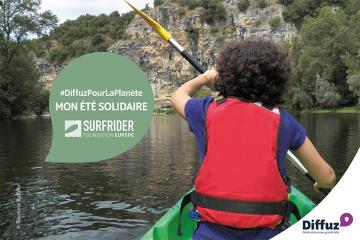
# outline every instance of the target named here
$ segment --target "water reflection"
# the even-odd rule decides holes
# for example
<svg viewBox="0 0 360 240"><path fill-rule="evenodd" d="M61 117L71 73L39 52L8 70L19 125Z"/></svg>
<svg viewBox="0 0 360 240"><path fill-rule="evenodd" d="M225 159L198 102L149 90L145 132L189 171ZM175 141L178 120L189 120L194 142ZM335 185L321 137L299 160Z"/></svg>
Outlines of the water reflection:
<svg viewBox="0 0 360 240"><path fill-rule="evenodd" d="M196 172L199 157L193 137L189 131L186 122L175 115L159 115L154 117L151 128L142 141L131 150L115 158L103 162L88 164L47 164L43 162L51 144L51 124L49 119L32 119L1 122L0 127L0 239L30 239L34 238L49 239L136 239L158 219L186 191L191 187L192 179ZM355 154L360 142L360 114L306 114L297 117L307 129L309 136L318 147L321 153L334 167L338 175L342 175ZM294 184L312 198L318 201L323 197L314 193L310 184L292 166L288 166Z"/></svg>
<svg viewBox="0 0 360 240"><path fill-rule="evenodd" d="M347 169L355 155L360 145L360 114L340 114L330 113L328 114L305 114L297 115L296 117L306 129L308 137L309 137L319 151L323 158L327 160L334 169L337 175L337 179L338 181ZM288 164L288 171L294 185L316 202L323 200L323 195L315 193L312 189L312 184L308 181L304 179L294 167Z"/></svg>

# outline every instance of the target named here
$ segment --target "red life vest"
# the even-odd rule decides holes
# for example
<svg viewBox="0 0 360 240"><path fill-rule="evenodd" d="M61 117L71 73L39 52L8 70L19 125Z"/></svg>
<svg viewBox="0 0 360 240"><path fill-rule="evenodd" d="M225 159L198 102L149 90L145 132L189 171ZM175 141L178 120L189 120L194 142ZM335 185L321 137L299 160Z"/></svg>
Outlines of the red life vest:
<svg viewBox="0 0 360 240"><path fill-rule="evenodd" d="M240 228L267 227L273 228L283 220L284 216L289 215L288 187L282 178L278 167L277 154L277 149L280 120L279 108L267 109L256 104L242 101L233 98L223 99L221 104L215 101L210 104L206 116L207 142L207 151L201 167L195 179L194 185L195 191L192 197L192 201L202 220L223 225Z"/></svg>

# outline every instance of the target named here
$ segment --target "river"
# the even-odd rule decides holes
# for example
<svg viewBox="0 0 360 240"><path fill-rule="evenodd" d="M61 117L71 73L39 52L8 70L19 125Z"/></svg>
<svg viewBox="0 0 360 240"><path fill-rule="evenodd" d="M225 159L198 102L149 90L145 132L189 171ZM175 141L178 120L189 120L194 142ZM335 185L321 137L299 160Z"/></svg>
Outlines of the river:
<svg viewBox="0 0 360 240"><path fill-rule="evenodd" d="M191 187L193 178L199 165L199 157L195 143L186 123L176 115L155 115L150 129L141 142L128 152L109 160L90 164L51 164L43 162L51 144L51 119L27 119L0 122L0 239L49 239L138 239L186 191ZM318 148L323 157L334 167L339 179L344 174L360 145L360 114L303 114L295 116L306 128L309 137ZM314 192L311 183L288 163L288 171L294 185L317 203L324 197Z"/></svg>

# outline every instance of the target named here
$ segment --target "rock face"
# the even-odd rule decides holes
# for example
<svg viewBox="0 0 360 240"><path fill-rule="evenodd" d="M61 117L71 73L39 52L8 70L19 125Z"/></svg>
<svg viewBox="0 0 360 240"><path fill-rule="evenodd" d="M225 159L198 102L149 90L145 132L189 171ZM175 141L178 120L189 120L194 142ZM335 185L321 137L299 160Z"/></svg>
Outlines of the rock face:
<svg viewBox="0 0 360 240"><path fill-rule="evenodd" d="M217 51L226 43L235 39L255 39L262 38L279 43L290 40L293 36L297 34L295 27L284 22L282 15L283 9L283 5L274 3L265 8L261 9L251 6L244 12L239 11L236 0L227 0L223 3L226 10L226 18L223 22L215 24L211 26L201 21L200 12L198 8L190 11L186 11L181 7L174 4L168 3L147 11L147 13L171 33L173 37L207 68L213 67L215 63ZM162 40L144 21L141 17L136 16L127 29L128 39L119 41L110 47L108 51L128 56L132 60L136 62L147 74L151 82L155 97L158 106L165 105L170 96L172 90L184 82L196 76L196 71L167 43Z"/></svg>
<svg viewBox="0 0 360 240"><path fill-rule="evenodd" d="M42 58L35 58L35 61L40 73L40 78L39 80L43 85L46 89L51 89L53 81L55 78L59 73L63 67L62 65L53 65L49 63L46 59Z"/></svg>
<svg viewBox="0 0 360 240"><path fill-rule="evenodd" d="M279 43L290 40L297 33L296 28L283 20L282 14L284 6L276 3L276 0L268 0L269 5L262 9L257 8L254 0L250 0L251 6L244 12L239 11L237 4L239 0L227 0L223 1L226 11L226 17L224 21L211 25L201 21L201 8L189 10L170 2L146 11L147 13L171 33L173 37L207 68L214 67L217 51L227 42L237 39L253 39L264 38ZM128 56L132 60L138 64L146 73L151 82L156 102L156 107L167 107L172 90L198 74L177 52L146 24L142 18L136 15L128 27L127 31L128 39L119 41L111 46L108 51ZM62 66L52 66L42 59L38 65L42 73L42 81L45 81L47 86L51 87L51 81L57 74Z"/></svg>

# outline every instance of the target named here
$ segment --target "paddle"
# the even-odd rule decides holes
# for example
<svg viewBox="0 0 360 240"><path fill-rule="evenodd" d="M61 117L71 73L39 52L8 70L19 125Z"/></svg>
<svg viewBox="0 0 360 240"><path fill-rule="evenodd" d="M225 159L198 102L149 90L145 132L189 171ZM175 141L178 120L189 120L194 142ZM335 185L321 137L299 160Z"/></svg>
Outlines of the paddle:
<svg viewBox="0 0 360 240"><path fill-rule="evenodd" d="M313 183L315 183L316 182L313 177L309 174L307 169L304 167L300 161L292 152L288 151L287 154L287 159L303 174ZM319 188L319 191L323 193L324 195L328 195L329 192L331 192L327 189L323 188Z"/></svg>
<svg viewBox="0 0 360 240"><path fill-rule="evenodd" d="M128 2L129 1L124 0L127 4L147 22L160 36L177 50L186 60L202 74L206 71L204 67L192 56L172 37L170 33L166 30L158 23L150 17L138 9ZM289 150L287 153L287 157L294 166L298 169L313 183L315 183L315 180L311 177L306 169L296 157L297 156L293 155ZM323 194L328 195L329 191L325 189L319 189Z"/></svg>

